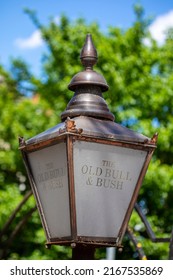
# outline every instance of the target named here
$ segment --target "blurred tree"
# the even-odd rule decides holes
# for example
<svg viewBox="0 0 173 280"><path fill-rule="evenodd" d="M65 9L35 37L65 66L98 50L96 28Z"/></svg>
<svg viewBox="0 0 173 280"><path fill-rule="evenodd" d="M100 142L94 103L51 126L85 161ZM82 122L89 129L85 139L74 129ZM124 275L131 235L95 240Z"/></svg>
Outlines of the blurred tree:
<svg viewBox="0 0 173 280"><path fill-rule="evenodd" d="M72 95L67 86L73 76L82 69L79 59L79 53L87 33L91 33L99 55L98 63L95 69L103 74L110 87L109 92L105 94L105 98L111 110L114 114L117 122L151 137L157 131L159 135L158 146L151 163L139 195L138 202L147 216L155 233L160 236L170 236L173 224L173 160L173 75L172 71L173 57L172 49L173 45L172 29L167 33L167 41L160 47L151 37L148 31L149 20L145 19L143 9L139 6L135 6L136 20L131 28L124 30L111 26L106 34L102 33L96 23L87 24L83 19L79 19L75 22L70 22L65 16L61 17L60 23L56 24L52 19L47 27L40 24L35 13L29 10L26 11L40 30L47 46L47 53L43 55L42 66L42 74L41 78L34 77L25 63L20 60L13 60L10 74L0 67L0 109L1 113L0 132L0 214L1 258L14 259L63 259L70 258L70 252L68 248L55 246L49 251L45 251L43 244L45 238L35 206L34 198L30 196L28 183L18 147L17 137L20 135L29 138L60 122L60 114L65 108ZM135 231L143 247L145 253L149 259L167 259L169 246L165 244L154 244L149 241L144 226L135 212L130 220L130 225ZM127 238L124 238L124 253L118 254L118 258L131 259L137 258ZM98 251L97 258L103 257L103 251ZM24 199L22 207L20 203Z"/></svg>

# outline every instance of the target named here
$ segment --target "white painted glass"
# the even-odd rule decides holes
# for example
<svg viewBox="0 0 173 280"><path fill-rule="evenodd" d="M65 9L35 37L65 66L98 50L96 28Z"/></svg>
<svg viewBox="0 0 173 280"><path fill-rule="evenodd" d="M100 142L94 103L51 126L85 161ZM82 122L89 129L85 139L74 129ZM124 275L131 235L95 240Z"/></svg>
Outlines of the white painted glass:
<svg viewBox="0 0 173 280"><path fill-rule="evenodd" d="M28 156L37 190L38 194L44 214L46 222L49 235L52 238L70 236L71 234L70 220L69 199L68 181L67 166L66 143L60 143L28 154Z"/></svg>
<svg viewBox="0 0 173 280"><path fill-rule="evenodd" d="M81 141L76 141L74 144L74 167L75 189L77 216L77 231L78 235L83 236L106 237L117 237L129 205L142 168L144 164L147 153L144 151L101 144Z"/></svg>

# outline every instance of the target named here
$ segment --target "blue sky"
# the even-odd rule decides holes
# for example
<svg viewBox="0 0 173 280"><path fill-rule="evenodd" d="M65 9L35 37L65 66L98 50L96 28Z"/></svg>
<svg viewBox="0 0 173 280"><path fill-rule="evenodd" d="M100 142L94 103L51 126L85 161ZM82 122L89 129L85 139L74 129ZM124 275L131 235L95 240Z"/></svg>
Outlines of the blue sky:
<svg viewBox="0 0 173 280"><path fill-rule="evenodd" d="M117 26L125 29L131 26L134 21L133 5L138 1L132 0L94 0L25 0L7 0L1 1L0 32L0 63L4 65L7 69L9 67L10 57L21 57L27 61L30 65L32 70L35 74L39 75L41 53L46 49L38 31L28 16L22 10L26 7L36 11L39 19L44 24L48 23L50 17L54 18L58 21L59 16L63 13L69 17L72 21L82 16L88 23L96 20L102 30L106 32L108 25ZM166 27L173 26L173 0L141 0L140 2L144 8L146 16L153 16L153 22L150 28L150 30L154 38L161 44L164 40L164 30Z"/></svg>

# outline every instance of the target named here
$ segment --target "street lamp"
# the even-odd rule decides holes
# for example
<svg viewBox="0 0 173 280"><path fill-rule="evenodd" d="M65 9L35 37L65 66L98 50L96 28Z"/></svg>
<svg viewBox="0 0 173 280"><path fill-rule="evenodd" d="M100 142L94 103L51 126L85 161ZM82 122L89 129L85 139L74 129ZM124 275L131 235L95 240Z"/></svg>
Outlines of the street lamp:
<svg viewBox="0 0 173 280"><path fill-rule="evenodd" d="M155 134L152 139L133 131L114 122L114 118L102 96L102 92L108 91L108 86L103 76L94 71L93 67L97 60L97 53L90 34L88 34L80 56L83 65L85 69L74 76L67 88L75 92L66 109L61 115L62 122L56 126L26 141L20 137L20 147L34 196L36 200L40 216L47 239L47 245L70 245L74 248L94 248L100 246L120 246L139 192L140 187L156 145L157 138Z"/></svg>

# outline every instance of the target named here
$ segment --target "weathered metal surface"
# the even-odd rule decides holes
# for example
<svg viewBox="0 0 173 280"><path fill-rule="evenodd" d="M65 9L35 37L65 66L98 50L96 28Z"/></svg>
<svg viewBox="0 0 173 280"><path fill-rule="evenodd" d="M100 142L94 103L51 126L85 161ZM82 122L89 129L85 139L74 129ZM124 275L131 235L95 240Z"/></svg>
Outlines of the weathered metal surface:
<svg viewBox="0 0 173 280"><path fill-rule="evenodd" d="M123 141L128 141L138 143L146 143L150 141L151 140L147 137L139 133L133 131L114 122L106 120L99 120L94 118L88 117L77 117L79 118L75 118L76 126L80 127L84 130L83 131L82 135L91 136L110 140Z"/></svg>
<svg viewBox="0 0 173 280"><path fill-rule="evenodd" d="M120 231L119 235L120 237L119 243L121 244L122 240L129 222L132 212L134 208L135 202L136 204L137 199L140 189L141 186L147 170L149 163L152 157L152 155L154 151L154 149L152 149L147 155L142 169L136 185L135 190L130 203L127 211L123 222Z"/></svg>
<svg viewBox="0 0 173 280"><path fill-rule="evenodd" d="M77 244L90 245L88 246L99 247L116 247L120 248L124 247L120 244L117 244L116 240L113 241L108 238L107 239L106 241L98 237L95 241L93 237L88 237L88 239L82 237L80 238L77 237L76 239L69 238L65 237L67 238L62 238L58 239L58 238L55 240L51 240L47 239L46 246L57 245L63 245L61 246L67 245L72 247L73 249Z"/></svg>
<svg viewBox="0 0 173 280"><path fill-rule="evenodd" d="M77 117L72 119L73 125L71 129L67 128L67 122L63 122L56 126L43 132L32 138L26 141L26 145L34 144L56 138L63 134L68 133L79 134L82 136L91 137L95 138L106 139L109 141L118 141L144 144L154 146L157 144L153 140L139 133L122 126L114 122L107 120L101 120L90 117L80 116L82 117ZM70 120L67 121L70 123Z"/></svg>
<svg viewBox="0 0 173 280"><path fill-rule="evenodd" d="M59 135L60 135L60 130L65 128L65 123L61 123L57 125L52 128L49 129L29 139L25 142L27 146L28 145L35 144L40 142L43 141L44 141L55 138Z"/></svg>
<svg viewBox="0 0 173 280"><path fill-rule="evenodd" d="M77 231L76 216L76 203L75 198L74 175L73 158L73 142L71 137L69 135L67 138L67 152L68 170L69 188L69 193L70 201L69 199L70 206L70 210L71 228L71 233L72 239L75 239L77 235Z"/></svg>
<svg viewBox="0 0 173 280"><path fill-rule="evenodd" d="M32 138L26 141L25 145L30 145L45 141L48 141L56 138L63 134L68 133L80 134L83 136L103 139L107 139L109 141L114 141L140 143L147 145L156 146L157 134L151 139L139 133L133 131L114 122L114 115L110 112L106 102L102 96L102 92L107 91L108 86L103 76L99 74L92 69L97 60L97 52L92 41L91 35L88 34L84 45L81 52L80 58L85 70L75 75L69 85L69 89L76 92L61 116L63 122L52 128L47 130Z"/></svg>
<svg viewBox="0 0 173 280"><path fill-rule="evenodd" d="M85 116L90 116L105 119L112 120L113 122L114 118L114 115L110 112L106 103L102 96L96 95L89 93L90 89L90 86L85 86L85 93L81 94L75 94L68 105L65 112L63 112L61 116L62 120L64 120L68 117Z"/></svg>
<svg viewBox="0 0 173 280"><path fill-rule="evenodd" d="M85 43L81 51L80 56L81 61L84 67L88 68L92 68L97 61L97 51L93 43L92 39L91 34L87 34L86 38Z"/></svg>
<svg viewBox="0 0 173 280"><path fill-rule="evenodd" d="M114 118L101 94L108 89L108 85L103 77L92 69L97 60L97 53L90 35L88 35L84 46L81 52L81 60L85 70L77 74L72 80L68 88L75 91L74 96L61 116L63 122L37 135L26 141L23 138L19 137L20 146L33 192L37 201L37 205L47 237L47 245L58 244L58 245L85 244L91 245L96 247L101 246L109 246L121 247L121 242L125 232L139 192L139 190L153 152L156 146L157 138L157 133L151 139L139 133L133 131L114 122ZM77 232L77 216L76 205L74 173L74 141L81 141L116 146L138 150L145 151L146 155L145 161L141 168L139 177L135 183L135 189L131 198L120 228L116 237L107 237L107 235L99 236L94 233L88 234ZM49 232L42 207L36 184L28 158L31 152L43 149L62 142L66 142L67 156L67 169L69 196L68 201L70 208L70 218L71 236L68 236L60 238L52 237Z"/></svg>
<svg viewBox="0 0 173 280"><path fill-rule="evenodd" d="M73 133L81 134L83 131L84 130L80 128L76 128L76 125L74 120L69 118L70 117L68 117L65 122L65 126L62 130L61 127L59 131L60 134L68 132Z"/></svg>
<svg viewBox="0 0 173 280"><path fill-rule="evenodd" d="M71 90L75 92L74 96L70 101L65 111L61 115L61 119L64 120L68 117L85 116L92 116L97 118L101 118L113 121L115 116L110 112L106 102L102 96L102 92L106 91L108 90L108 86L104 77L100 74L93 70L93 66L97 61L97 52L92 41L91 35L88 34L84 45L82 49L80 57L82 63L85 68L85 70L78 73L73 77L68 87Z"/></svg>
<svg viewBox="0 0 173 280"><path fill-rule="evenodd" d="M100 89L101 87L101 92L107 91L109 87L108 86L104 77L98 73L94 71L93 70L94 63L95 65L97 61L97 52L93 43L92 39L91 34L87 34L85 43L81 51L80 57L81 61L81 62L85 68L85 70L76 74L72 79L68 87L70 90L75 91L79 86L88 84L91 85L95 85L99 86Z"/></svg>

